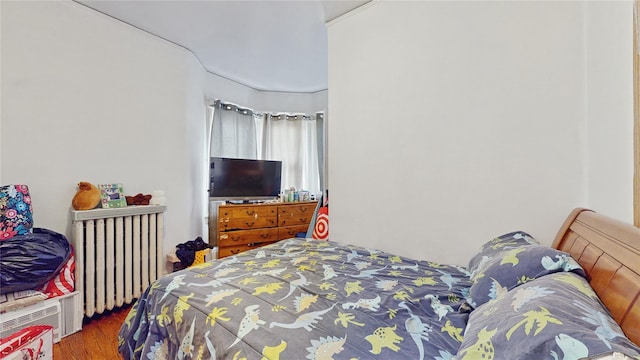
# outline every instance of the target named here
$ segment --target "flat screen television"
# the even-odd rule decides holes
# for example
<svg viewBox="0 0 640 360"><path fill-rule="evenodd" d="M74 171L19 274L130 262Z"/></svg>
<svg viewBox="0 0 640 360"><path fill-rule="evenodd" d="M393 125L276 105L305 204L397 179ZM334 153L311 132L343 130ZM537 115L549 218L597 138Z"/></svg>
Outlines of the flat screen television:
<svg viewBox="0 0 640 360"><path fill-rule="evenodd" d="M241 200L245 201L258 200L267 200L277 198L281 190L281 181L282 161L268 160L260 160L214 157L210 157L210 172L209 195L210 199L217 200Z"/></svg>

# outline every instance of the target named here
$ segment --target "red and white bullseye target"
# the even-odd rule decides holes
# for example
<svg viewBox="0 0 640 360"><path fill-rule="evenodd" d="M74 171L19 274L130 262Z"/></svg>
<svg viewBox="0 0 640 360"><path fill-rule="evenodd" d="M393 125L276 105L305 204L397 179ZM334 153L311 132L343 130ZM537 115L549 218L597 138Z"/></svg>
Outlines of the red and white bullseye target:
<svg viewBox="0 0 640 360"><path fill-rule="evenodd" d="M328 240L328 207L321 207L318 211L316 221L312 235L313 239L324 240Z"/></svg>

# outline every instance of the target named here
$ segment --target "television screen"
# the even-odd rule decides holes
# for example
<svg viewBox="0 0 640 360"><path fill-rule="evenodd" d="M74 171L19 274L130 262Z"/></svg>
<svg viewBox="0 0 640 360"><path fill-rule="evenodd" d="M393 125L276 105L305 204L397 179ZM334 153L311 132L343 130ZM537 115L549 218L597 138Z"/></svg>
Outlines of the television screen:
<svg viewBox="0 0 640 360"><path fill-rule="evenodd" d="M277 198L281 190L281 176L282 162L270 160L258 160L212 157L210 163L210 175L209 194L210 198L222 200L260 200Z"/></svg>

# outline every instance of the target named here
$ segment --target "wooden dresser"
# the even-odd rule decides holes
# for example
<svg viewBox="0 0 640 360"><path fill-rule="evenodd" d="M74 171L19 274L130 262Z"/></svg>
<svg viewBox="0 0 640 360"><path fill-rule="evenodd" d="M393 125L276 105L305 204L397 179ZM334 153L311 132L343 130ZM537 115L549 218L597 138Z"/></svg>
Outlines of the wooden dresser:
<svg viewBox="0 0 640 360"><path fill-rule="evenodd" d="M260 204L242 204L220 205L218 209L217 241L218 247L218 259L272 243L276 241L293 237L300 232L306 232L318 202L311 202L274 203Z"/></svg>

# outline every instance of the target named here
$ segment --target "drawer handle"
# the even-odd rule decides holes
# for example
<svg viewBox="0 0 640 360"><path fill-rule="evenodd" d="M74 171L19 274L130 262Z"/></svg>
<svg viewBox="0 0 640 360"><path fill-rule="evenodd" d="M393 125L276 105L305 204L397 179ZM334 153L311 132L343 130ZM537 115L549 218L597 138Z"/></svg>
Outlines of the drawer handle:
<svg viewBox="0 0 640 360"><path fill-rule="evenodd" d="M239 236L235 237L231 236L231 240L233 241L237 241L241 239L241 236Z"/></svg>
<svg viewBox="0 0 640 360"><path fill-rule="evenodd" d="M229 236L226 234L222 234L224 235L220 235L220 239L227 239Z"/></svg>
<svg viewBox="0 0 640 360"><path fill-rule="evenodd" d="M232 249L230 250L232 254L236 254L240 253L241 250L239 249L233 250L235 249Z"/></svg>
<svg viewBox="0 0 640 360"><path fill-rule="evenodd" d="M299 218L299 220L302 224L303 223L307 222L307 219L305 218Z"/></svg>
<svg viewBox="0 0 640 360"><path fill-rule="evenodd" d="M266 239L270 237L270 234L266 233L262 233L264 234L260 234L260 237L264 239Z"/></svg>
<svg viewBox="0 0 640 360"><path fill-rule="evenodd" d="M255 223L255 221L250 223L248 222L249 221L245 222L245 225L249 227L253 227Z"/></svg>
<svg viewBox="0 0 640 360"><path fill-rule="evenodd" d="M248 215L254 215L256 211L254 210L245 210L245 213Z"/></svg>
<svg viewBox="0 0 640 360"><path fill-rule="evenodd" d="M306 212L307 210L307 208L305 207L301 207L300 210L302 212Z"/></svg>

